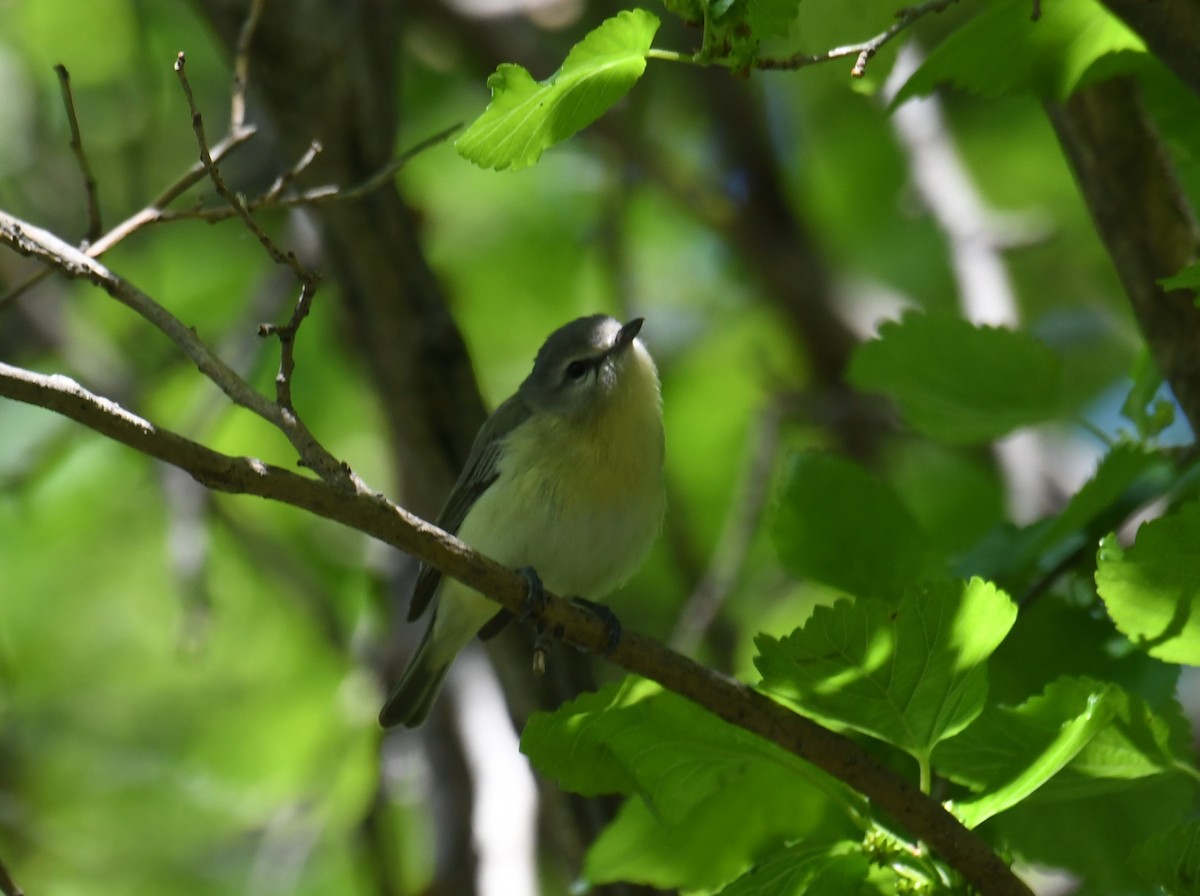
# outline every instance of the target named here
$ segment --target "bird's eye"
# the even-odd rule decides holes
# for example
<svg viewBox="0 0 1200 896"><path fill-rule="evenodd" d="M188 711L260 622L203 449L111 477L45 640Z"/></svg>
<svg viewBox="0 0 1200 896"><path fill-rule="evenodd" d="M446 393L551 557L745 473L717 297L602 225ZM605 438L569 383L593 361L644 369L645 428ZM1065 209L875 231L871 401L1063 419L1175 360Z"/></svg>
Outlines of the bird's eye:
<svg viewBox="0 0 1200 896"><path fill-rule="evenodd" d="M566 367L566 377L571 380L578 380L586 374L589 368L589 364L585 361L581 360L574 360Z"/></svg>

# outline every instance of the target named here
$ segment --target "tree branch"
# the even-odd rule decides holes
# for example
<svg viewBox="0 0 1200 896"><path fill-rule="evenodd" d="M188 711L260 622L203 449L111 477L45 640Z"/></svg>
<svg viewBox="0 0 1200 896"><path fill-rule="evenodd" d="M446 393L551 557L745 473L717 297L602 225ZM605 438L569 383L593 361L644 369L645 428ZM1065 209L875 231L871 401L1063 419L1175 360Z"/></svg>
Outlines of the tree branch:
<svg viewBox="0 0 1200 896"><path fill-rule="evenodd" d="M1157 281L1175 274L1200 255L1200 231L1166 153L1143 108L1135 83L1126 77L1084 87L1063 104L1051 104L1046 108L1100 235L1115 266L1160 372L1168 381L1195 434L1200 432L1200 354L1193 335L1200 331L1200 311L1190 290L1164 290Z"/></svg>
<svg viewBox="0 0 1200 896"><path fill-rule="evenodd" d="M361 489L349 491L251 458L227 456L146 421L65 377L39 374L0 363L0 396L47 408L138 451L184 469L204 485L218 491L249 494L285 503L350 527L419 558L517 613L526 609L527 584L521 576L473 551L467 545L387 500L384 496ZM1030 891L982 839L962 826L949 812L850 739L826 729L739 682L700 665L645 636L626 629L609 660L692 701L721 718L773 742L847 783L938 853L982 893L997 896L1030 896ZM532 619L568 643L602 656L609 640L605 625L584 607L549 594L545 608Z"/></svg>
<svg viewBox="0 0 1200 896"><path fill-rule="evenodd" d="M272 402L254 389L208 348L193 328L185 325L151 297L95 260L51 233L0 211L0 244L7 244L20 254L33 257L71 278L84 278L102 288L111 296L129 307L169 337L198 368L236 404L251 411L279 428L295 447L304 465L343 487L350 487L349 472L316 439L303 423L287 408Z"/></svg>

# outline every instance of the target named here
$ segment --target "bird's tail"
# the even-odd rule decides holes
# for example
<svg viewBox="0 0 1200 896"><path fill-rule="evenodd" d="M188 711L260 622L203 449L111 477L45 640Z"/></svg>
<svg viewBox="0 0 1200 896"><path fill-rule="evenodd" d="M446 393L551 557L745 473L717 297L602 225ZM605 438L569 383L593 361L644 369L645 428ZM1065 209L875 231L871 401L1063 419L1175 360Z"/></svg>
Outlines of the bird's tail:
<svg viewBox="0 0 1200 896"><path fill-rule="evenodd" d="M434 625L430 624L417 650L379 714L379 722L382 727L389 728L401 725L408 728L415 728L425 720L448 672L453 655L448 659L438 655L441 651L433 649L434 643L433 633Z"/></svg>

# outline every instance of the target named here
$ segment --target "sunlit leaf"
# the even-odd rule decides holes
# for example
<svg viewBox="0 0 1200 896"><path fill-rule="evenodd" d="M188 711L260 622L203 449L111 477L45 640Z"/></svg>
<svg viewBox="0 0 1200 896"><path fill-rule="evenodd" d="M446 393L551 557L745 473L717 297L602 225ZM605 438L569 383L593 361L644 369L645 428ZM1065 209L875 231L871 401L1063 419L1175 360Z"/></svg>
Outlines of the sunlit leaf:
<svg viewBox="0 0 1200 896"><path fill-rule="evenodd" d="M985 9L935 48L924 63L895 96L895 106L914 96L927 94L944 82L984 96L1030 94L1045 99L1063 100L1096 69L1112 75L1123 62L1129 64L1144 47L1139 37L1095 0L1047 0L1038 21L1031 20L1029 0L1001 0L988 4ZM1126 60L1114 55L1126 53Z"/></svg>
<svg viewBox="0 0 1200 896"><path fill-rule="evenodd" d="M493 101L455 142L460 155L484 168L517 169L534 164L546 148L567 138L596 120L631 88L645 70L645 57L660 21L646 9L625 10L598 26L571 50L560 69L545 81L535 82L527 70L516 64L504 63L487 79Z"/></svg>
<svg viewBox="0 0 1200 896"><path fill-rule="evenodd" d="M934 754L934 764L941 775L984 791L977 799L957 801L953 812L970 828L1029 797L1077 756L1115 714L1115 691L1099 683L1060 678L1043 692L1017 707L990 707L965 732L939 745Z"/></svg>
<svg viewBox="0 0 1200 896"><path fill-rule="evenodd" d="M990 707L960 735L937 746L933 762L939 774L983 792L977 798L957 802L954 812L971 827L1025 800L1052 801L1072 800L1124 789L1130 781L1179 772L1189 765L1189 735L1177 704L1169 703L1157 713L1145 702L1113 685L1085 678L1059 678L1043 692L1015 707Z"/></svg>
<svg viewBox="0 0 1200 896"><path fill-rule="evenodd" d="M766 689L797 704L806 715L880 738L918 757L927 757L934 744L964 729L983 709L987 686L985 662L1016 619L1016 607L1006 594L982 579L965 582L947 582L914 587L894 609L879 602L839 602L833 607L818 607L804 626L780 641L764 634L755 639L759 652L755 662Z"/></svg>
<svg viewBox="0 0 1200 896"><path fill-rule="evenodd" d="M1138 531L1134 545L1127 550L1122 549L1113 535L1107 536L1101 544L1096 575L1097 589L1118 629L1136 645L1158 658L1168 662L1200 664L1200 505L1193 501L1169 515L1144 524Z"/></svg>

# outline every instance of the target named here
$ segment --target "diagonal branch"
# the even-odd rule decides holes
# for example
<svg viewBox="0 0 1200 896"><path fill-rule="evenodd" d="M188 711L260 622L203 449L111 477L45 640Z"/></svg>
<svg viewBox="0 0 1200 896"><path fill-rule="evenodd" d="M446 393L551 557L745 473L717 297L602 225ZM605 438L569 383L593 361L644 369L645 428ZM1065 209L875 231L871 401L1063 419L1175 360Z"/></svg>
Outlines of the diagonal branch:
<svg viewBox="0 0 1200 896"><path fill-rule="evenodd" d="M183 469L212 490L253 495L285 503L345 525L413 555L517 613L528 612L525 578L473 551L462 542L373 492L345 490L250 458L226 456L144 420L62 376L47 376L0 363L0 396L53 410L136 450ZM958 870L980 893L992 896L1031 896L1028 889L987 843L966 828L940 804L868 753L862 746L807 719L737 681L698 664L650 638L626 629L608 658L618 666L656 682L735 725L767 739L833 775L864 795ZM605 623L575 603L548 594L544 610L530 614L533 621L575 646L603 656L610 640Z"/></svg>

